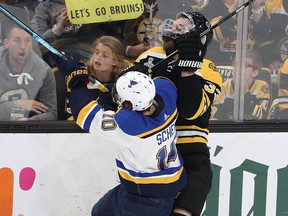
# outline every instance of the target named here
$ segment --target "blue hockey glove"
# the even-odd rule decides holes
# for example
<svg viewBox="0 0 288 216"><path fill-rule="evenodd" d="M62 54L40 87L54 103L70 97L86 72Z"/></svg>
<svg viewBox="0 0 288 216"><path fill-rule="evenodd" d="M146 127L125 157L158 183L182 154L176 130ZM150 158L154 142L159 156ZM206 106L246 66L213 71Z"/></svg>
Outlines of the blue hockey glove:
<svg viewBox="0 0 288 216"><path fill-rule="evenodd" d="M87 67L85 65L81 59L79 54L73 54L71 60L67 61L65 65L63 64L64 67L67 75L66 77L66 81L68 88L72 89L71 90L79 85L87 85L89 82L89 75Z"/></svg>

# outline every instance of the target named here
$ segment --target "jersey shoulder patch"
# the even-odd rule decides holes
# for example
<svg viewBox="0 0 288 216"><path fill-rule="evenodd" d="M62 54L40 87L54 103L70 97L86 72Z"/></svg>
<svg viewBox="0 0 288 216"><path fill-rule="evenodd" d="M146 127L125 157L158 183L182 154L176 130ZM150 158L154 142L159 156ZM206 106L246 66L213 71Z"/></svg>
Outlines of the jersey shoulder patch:
<svg viewBox="0 0 288 216"><path fill-rule="evenodd" d="M203 65L201 69L199 69L199 71L204 79L214 83L214 84L218 84L216 85L221 86L222 82L222 77L219 71L215 65L211 60L205 59L203 61Z"/></svg>

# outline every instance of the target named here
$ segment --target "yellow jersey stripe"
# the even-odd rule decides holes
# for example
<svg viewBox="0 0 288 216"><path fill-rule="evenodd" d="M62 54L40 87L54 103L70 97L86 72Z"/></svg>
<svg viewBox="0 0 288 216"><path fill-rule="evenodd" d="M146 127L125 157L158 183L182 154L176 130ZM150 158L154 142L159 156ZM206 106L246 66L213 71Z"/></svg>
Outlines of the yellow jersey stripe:
<svg viewBox="0 0 288 216"><path fill-rule="evenodd" d="M76 123L83 128L83 124L84 125L87 114L89 114L92 109L97 105L97 102L96 101L92 101L89 103L83 108L81 110L79 113Z"/></svg>
<svg viewBox="0 0 288 216"><path fill-rule="evenodd" d="M162 128L164 128L174 120L177 116L177 109L176 109L173 114L169 117L165 123L160 126L159 126L154 129L141 134L137 135L137 137L141 138L151 134L157 133L155 132L159 131L164 129Z"/></svg>
<svg viewBox="0 0 288 216"><path fill-rule="evenodd" d="M184 138L178 137L176 144L180 144L195 143L203 143L208 144L208 141L205 139L201 137L186 137Z"/></svg>
<svg viewBox="0 0 288 216"><path fill-rule="evenodd" d="M182 166L181 168L177 173L172 176L153 177L147 178L135 178L130 175L129 174L129 173L122 170L119 170L119 173L122 178L129 181L133 182L137 184L167 184L175 182L179 179L184 169Z"/></svg>

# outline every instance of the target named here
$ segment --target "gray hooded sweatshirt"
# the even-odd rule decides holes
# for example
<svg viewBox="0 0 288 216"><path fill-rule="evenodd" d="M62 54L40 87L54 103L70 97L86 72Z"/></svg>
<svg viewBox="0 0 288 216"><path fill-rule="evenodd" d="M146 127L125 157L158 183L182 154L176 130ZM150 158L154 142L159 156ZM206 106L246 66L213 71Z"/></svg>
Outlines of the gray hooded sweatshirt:
<svg viewBox="0 0 288 216"><path fill-rule="evenodd" d="M32 112L26 112L25 116L30 120L57 120L57 109L56 86L54 75L50 67L37 55L32 51L30 55L27 59L21 74L13 74L13 73L7 63L8 61L8 51L5 47L1 47L0 50L0 115L0 121L9 121L10 119L11 109L13 105L13 101L21 99L28 99L35 100L41 102L46 105L50 109L46 112L41 114L37 114Z"/></svg>

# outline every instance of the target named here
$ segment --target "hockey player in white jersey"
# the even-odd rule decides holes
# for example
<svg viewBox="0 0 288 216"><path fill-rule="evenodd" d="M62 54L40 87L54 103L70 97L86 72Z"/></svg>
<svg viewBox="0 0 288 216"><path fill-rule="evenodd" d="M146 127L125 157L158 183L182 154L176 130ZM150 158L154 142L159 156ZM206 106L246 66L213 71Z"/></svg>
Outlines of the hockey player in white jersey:
<svg viewBox="0 0 288 216"><path fill-rule="evenodd" d="M160 78L153 80L148 76L142 73L135 71L129 71L120 76L112 90L112 96L114 101L119 105L119 109L115 112L108 110L104 110L101 104L99 104L87 90L86 82L87 68L79 63L77 63L78 67L70 75L70 96L69 100L74 118L78 124L86 131L92 133L97 134L101 133L118 142L116 158L116 163L121 184L111 190L95 204L92 210L92 216L145 216L149 215L168 216L172 209L175 196L186 184L186 172L183 166L182 160L175 146L177 140L175 125L177 114L176 102L177 98L177 92L176 88L172 82L166 79Z"/></svg>

